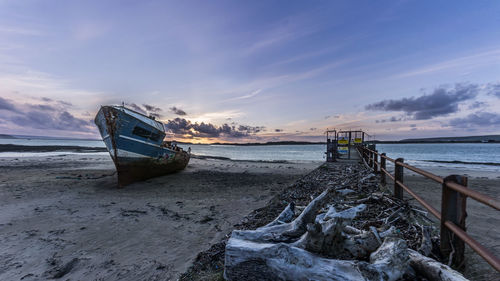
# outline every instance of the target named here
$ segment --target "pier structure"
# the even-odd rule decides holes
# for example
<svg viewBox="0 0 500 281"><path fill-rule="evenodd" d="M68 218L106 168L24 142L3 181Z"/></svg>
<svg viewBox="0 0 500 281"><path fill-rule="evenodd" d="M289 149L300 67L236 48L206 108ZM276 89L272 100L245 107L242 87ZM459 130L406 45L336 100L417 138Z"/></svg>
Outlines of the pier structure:
<svg viewBox="0 0 500 281"><path fill-rule="evenodd" d="M344 160L356 160L356 161L360 159L358 153L357 146L365 146L369 143L365 141L369 136L367 133L361 130L327 130L326 133L327 136L326 159L327 162L335 162L339 159ZM374 145L369 147L374 149Z"/></svg>

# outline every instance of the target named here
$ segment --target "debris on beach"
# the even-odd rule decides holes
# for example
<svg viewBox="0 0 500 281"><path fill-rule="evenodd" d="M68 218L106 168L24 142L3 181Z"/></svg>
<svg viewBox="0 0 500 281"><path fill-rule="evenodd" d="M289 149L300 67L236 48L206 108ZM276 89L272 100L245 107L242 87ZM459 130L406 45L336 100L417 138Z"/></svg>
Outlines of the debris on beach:
<svg viewBox="0 0 500 281"><path fill-rule="evenodd" d="M396 199L379 187L379 178L363 165L355 163L343 164L326 163L284 190L266 206L251 213L221 242L214 245L208 250L199 254L191 268L181 276L181 280L203 280L210 276L216 276L231 280L371 280L466 280L462 275L441 262L438 233L428 217L426 212L412 205L408 201Z"/></svg>

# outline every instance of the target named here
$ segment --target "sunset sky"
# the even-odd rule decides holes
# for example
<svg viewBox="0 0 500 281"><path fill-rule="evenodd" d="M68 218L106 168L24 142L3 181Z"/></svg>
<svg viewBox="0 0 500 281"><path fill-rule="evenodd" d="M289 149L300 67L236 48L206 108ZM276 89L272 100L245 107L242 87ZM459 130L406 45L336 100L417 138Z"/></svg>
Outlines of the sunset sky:
<svg viewBox="0 0 500 281"><path fill-rule="evenodd" d="M6 134L98 138L98 131L92 121L100 105L125 103L139 111L159 114L168 131L168 138L207 142L215 141L254 142L285 140L322 141L325 129L362 129L380 140L395 140L403 138L500 134L500 1L144 1L0 1L0 134Z"/></svg>

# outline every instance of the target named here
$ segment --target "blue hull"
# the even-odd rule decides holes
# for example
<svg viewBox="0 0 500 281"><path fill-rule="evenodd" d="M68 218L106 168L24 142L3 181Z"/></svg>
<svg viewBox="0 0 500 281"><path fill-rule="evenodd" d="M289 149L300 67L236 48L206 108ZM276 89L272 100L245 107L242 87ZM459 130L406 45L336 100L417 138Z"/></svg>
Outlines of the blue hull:
<svg viewBox="0 0 500 281"><path fill-rule="evenodd" d="M126 185L135 181L142 180L178 171L184 169L188 163L190 158L190 154L178 148L166 146L163 142L165 136L163 124L143 115L123 107L113 106L103 106L96 115L95 122L99 130L105 144L115 164L118 174L118 181L120 186Z"/></svg>

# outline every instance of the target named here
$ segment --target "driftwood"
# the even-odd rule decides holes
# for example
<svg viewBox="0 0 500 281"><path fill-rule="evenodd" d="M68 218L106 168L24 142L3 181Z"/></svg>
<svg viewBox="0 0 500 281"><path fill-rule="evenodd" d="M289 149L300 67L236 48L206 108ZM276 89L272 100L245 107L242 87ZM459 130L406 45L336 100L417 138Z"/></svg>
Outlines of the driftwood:
<svg viewBox="0 0 500 281"><path fill-rule="evenodd" d="M295 214L295 205L292 201L291 203L287 205L287 206L280 214L275 220L263 227L270 227L276 225L278 225L291 222Z"/></svg>
<svg viewBox="0 0 500 281"><path fill-rule="evenodd" d="M225 267L224 277L228 280L353 280L396 280L402 277L408 265L408 256L406 243L402 239L394 238L387 238L379 249L373 253L370 259L370 263L361 261L329 259L320 257L300 248L284 243L261 243L231 238L226 246Z"/></svg>
<svg viewBox="0 0 500 281"><path fill-rule="evenodd" d="M430 234L431 228L428 226L421 226L422 230L422 238L421 245L418 250L422 255L427 256L431 253L432 249L431 235Z"/></svg>
<svg viewBox="0 0 500 281"><path fill-rule="evenodd" d="M330 190L329 188L310 203L296 219L287 223L282 221L289 219L293 205L287 206L277 219L265 226L254 230L239 231L235 229L226 245L225 266L225 278L229 280L395 280L399 278L405 273L409 262L406 242L400 238L388 237L393 229L379 233L375 231L365 232L352 227L346 227L348 222L355 218L358 213L366 210L366 205L363 204L338 212L331 205L327 212L316 216L316 214L323 206ZM367 258L371 254L369 263L364 261L332 259L318 256L334 256L339 253L348 253L352 251L358 253L355 257L363 256ZM379 242L385 237L384 243Z"/></svg>
<svg viewBox="0 0 500 281"><path fill-rule="evenodd" d="M448 266L441 263L431 258L426 257L418 252L410 249L408 252L409 253L410 263L411 267L419 274L432 281L466 281L467 279L463 277L463 275Z"/></svg>
<svg viewBox="0 0 500 281"><path fill-rule="evenodd" d="M309 204L296 219L291 222L287 223L267 225L254 230L234 230L231 236L238 239L243 239L251 241L266 242L289 242L297 239L307 231L307 224L314 222L317 213L323 206L331 189L327 189L312 201Z"/></svg>
<svg viewBox="0 0 500 281"><path fill-rule="evenodd" d="M417 233L417 218L422 215L419 211L415 215L407 212L408 207L406 203L383 195L372 194L366 198L349 201L343 201L335 206L348 209L337 211L334 206L328 206L327 212L323 211L330 193L344 194L333 187L328 187L325 191L311 201L294 221L295 210L303 208L290 203L273 222L254 230L234 230L226 245L224 275L227 280L398 280L404 276L409 277L423 276L429 280L450 281L466 280L460 274L441 263L426 257L432 251L431 228L422 225L419 252L408 249L408 242L396 236L402 236L401 225L405 227L407 233ZM381 223L379 229L372 225L359 224L355 219L359 214L369 207L365 204L379 204L392 206L383 210L375 219ZM397 231L395 226L389 224L400 219ZM360 205L351 207L353 203ZM357 225L359 229L349 224Z"/></svg>

